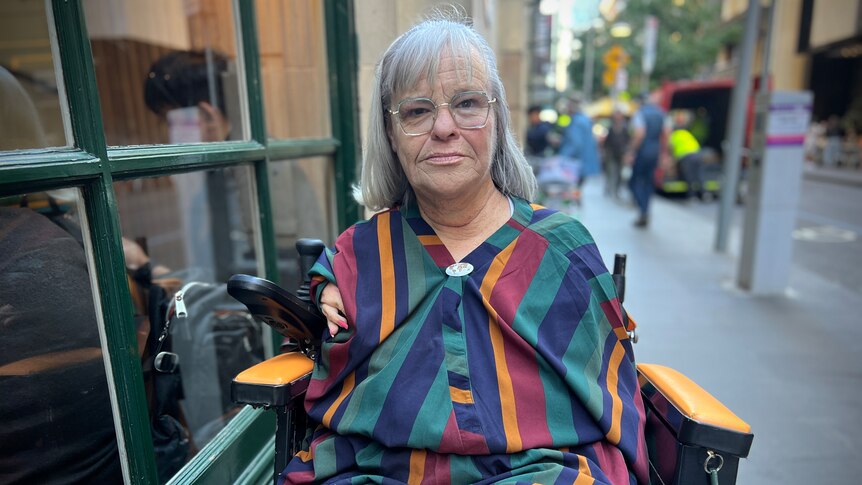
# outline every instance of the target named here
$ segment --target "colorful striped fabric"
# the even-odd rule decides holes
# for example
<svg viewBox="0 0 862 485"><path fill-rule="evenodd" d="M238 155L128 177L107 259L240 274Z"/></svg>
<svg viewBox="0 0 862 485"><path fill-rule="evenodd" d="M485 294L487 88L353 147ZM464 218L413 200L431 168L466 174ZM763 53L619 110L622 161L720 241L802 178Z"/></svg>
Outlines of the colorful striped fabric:
<svg viewBox="0 0 862 485"><path fill-rule="evenodd" d="M286 483L526 483L625 484L648 483L643 410L631 351L611 278L589 233L570 216L514 199L514 214L508 222L463 260L475 268L466 276L448 276L444 269L455 262L414 205L384 212L347 230L337 240L334 252L327 251L314 268L317 296L327 281L339 285L350 329L325 340L308 389L306 407L312 419L322 423L311 438L309 449L296 455L280 477Z"/></svg>

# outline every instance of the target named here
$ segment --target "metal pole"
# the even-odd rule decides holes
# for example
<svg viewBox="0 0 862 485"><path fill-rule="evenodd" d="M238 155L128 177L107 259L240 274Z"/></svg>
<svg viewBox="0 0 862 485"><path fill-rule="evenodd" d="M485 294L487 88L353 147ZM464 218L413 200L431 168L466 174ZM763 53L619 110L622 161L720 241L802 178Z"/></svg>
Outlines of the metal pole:
<svg viewBox="0 0 862 485"><path fill-rule="evenodd" d="M767 14L766 31L763 45L761 69L760 74L759 88L758 92L761 94L769 92L769 81L770 77L769 72L770 68L772 35L774 14L777 5L775 0L770 3Z"/></svg>
<svg viewBox="0 0 862 485"><path fill-rule="evenodd" d="M757 39L760 8L759 0L749 0L744 34L738 66L736 80L732 95L730 113L728 119L727 132L724 149L723 172L724 176L722 181L719 216L715 247L717 252L727 252L730 225L734 207L740 170L740 163L746 125L745 120L746 108L750 94L751 67L754 48Z"/></svg>
<svg viewBox="0 0 862 485"><path fill-rule="evenodd" d="M594 28L590 27L586 33L586 40L585 63L583 86L583 99L585 103L590 102L592 98L594 63L595 52L594 39Z"/></svg>

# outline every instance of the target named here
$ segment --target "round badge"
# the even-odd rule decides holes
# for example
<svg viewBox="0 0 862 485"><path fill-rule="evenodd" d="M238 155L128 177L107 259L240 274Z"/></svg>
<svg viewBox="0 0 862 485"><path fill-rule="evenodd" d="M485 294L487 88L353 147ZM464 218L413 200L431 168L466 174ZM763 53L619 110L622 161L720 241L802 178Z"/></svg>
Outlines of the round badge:
<svg viewBox="0 0 862 485"><path fill-rule="evenodd" d="M456 277L464 276L470 274L474 269L472 265L468 263L463 262L459 262L451 265L447 267L445 271L447 275L451 276Z"/></svg>

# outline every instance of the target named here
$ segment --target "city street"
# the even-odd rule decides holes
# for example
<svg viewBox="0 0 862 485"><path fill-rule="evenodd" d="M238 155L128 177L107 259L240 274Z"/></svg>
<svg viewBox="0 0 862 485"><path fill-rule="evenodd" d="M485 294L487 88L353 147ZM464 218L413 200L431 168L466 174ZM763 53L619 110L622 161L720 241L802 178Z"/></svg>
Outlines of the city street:
<svg viewBox="0 0 862 485"><path fill-rule="evenodd" d="M862 262L862 185L844 184L803 178L795 236L793 263L824 278L833 280L849 290L862 293L862 267L855 263ZM682 207L704 217L705 221L717 221L719 206L718 202L704 204L675 201ZM734 218L737 227L741 227L744 208L737 206Z"/></svg>
<svg viewBox="0 0 862 485"><path fill-rule="evenodd" d="M615 251L628 254L626 305L637 321L640 340L635 349L638 361L669 365L688 375L750 424L755 437L749 457L740 463L739 485L780 484L857 484L862 465L855 453L862 445L860 409L862 405L862 331L857 310L862 304L860 261L860 218L852 209L862 203L862 188L805 180L789 284L785 294L764 297L751 295L735 285L742 210L737 209L727 255L713 251L718 203L686 203L655 197L651 225L646 231L633 228L634 210L628 203L610 200L601 194L601 180L592 180L586 184L583 206L573 212L594 235L606 263L611 265ZM831 233L850 241L825 242Z"/></svg>

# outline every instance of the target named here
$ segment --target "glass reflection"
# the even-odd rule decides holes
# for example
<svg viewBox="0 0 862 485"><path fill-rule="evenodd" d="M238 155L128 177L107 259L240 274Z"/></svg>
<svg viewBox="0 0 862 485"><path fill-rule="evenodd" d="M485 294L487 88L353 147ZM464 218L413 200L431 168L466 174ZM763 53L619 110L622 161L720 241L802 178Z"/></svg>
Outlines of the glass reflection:
<svg viewBox="0 0 862 485"><path fill-rule="evenodd" d="M76 189L0 198L0 397L0 417L0 484L56 483L122 483L122 474L96 313L79 217L79 193Z"/></svg>
<svg viewBox="0 0 862 485"><path fill-rule="evenodd" d="M129 0L84 0L83 4L91 42L107 143L112 146L146 144L193 143L244 139L233 15L231 0L213 0L205 2L193 2Z"/></svg>
<svg viewBox="0 0 862 485"><path fill-rule="evenodd" d="M267 130L270 137L283 139L288 138L331 137L328 75L323 1L317 0L257 0L255 5L259 37L260 61Z"/></svg>
<svg viewBox="0 0 862 485"><path fill-rule="evenodd" d="M51 49L48 20L44 0L21 0L13 2L0 2L0 134L0 150L9 150L66 146L67 142L61 110L61 97Z"/></svg>
<svg viewBox="0 0 862 485"><path fill-rule="evenodd" d="M224 284L230 275L237 273L256 274L258 262L255 250L256 228L252 225L257 219L253 201L253 173L250 166L244 166L115 183L126 261L142 352L142 364L153 424L153 435L160 480L164 482L213 438L240 409L230 400L230 382L236 374L263 359L265 351L263 326L252 319L241 305L227 294Z"/></svg>
<svg viewBox="0 0 862 485"><path fill-rule="evenodd" d="M327 244L334 243L335 213L332 185L334 178L332 159L325 157L315 157L304 159L277 161L270 164L269 180L272 187L271 193L281 285L293 291L303 279L299 272L298 255L295 248L295 241L300 238L314 238L323 240Z"/></svg>

